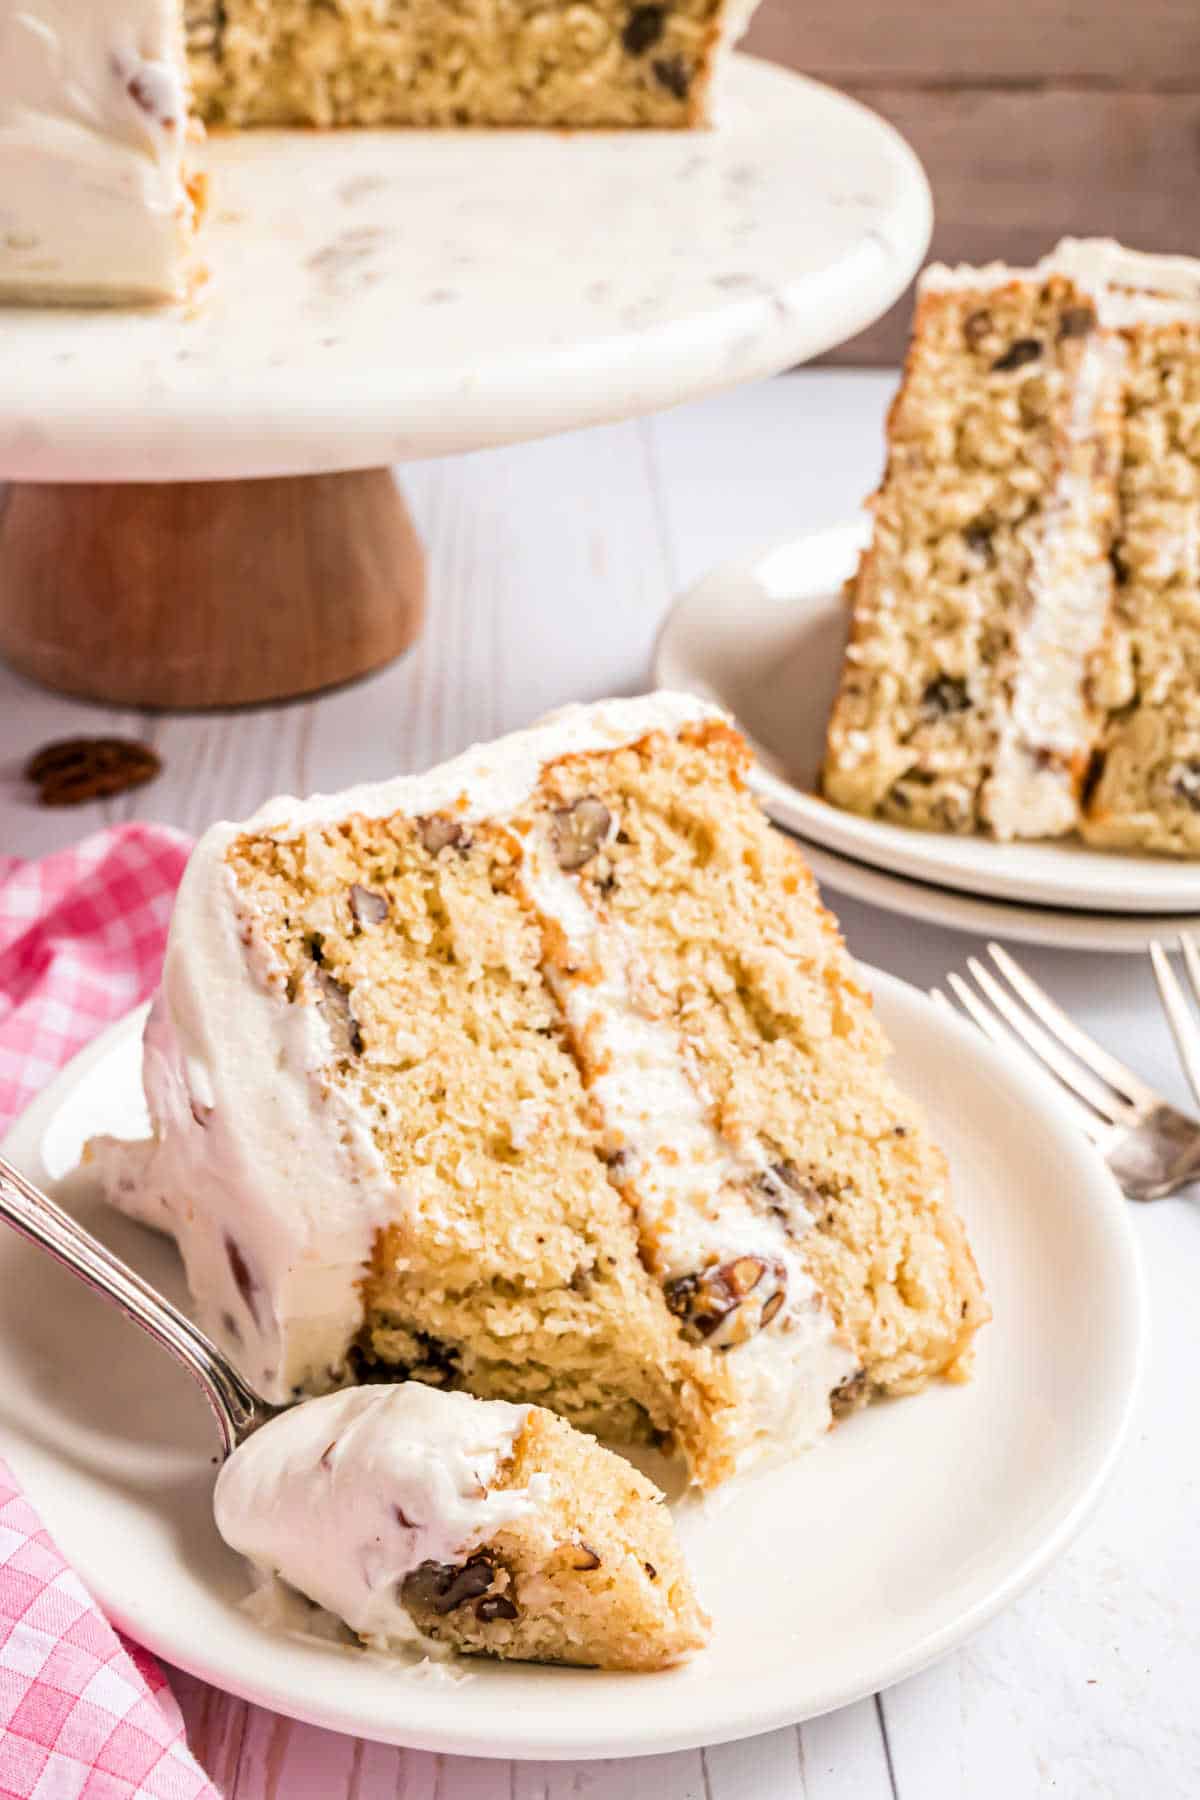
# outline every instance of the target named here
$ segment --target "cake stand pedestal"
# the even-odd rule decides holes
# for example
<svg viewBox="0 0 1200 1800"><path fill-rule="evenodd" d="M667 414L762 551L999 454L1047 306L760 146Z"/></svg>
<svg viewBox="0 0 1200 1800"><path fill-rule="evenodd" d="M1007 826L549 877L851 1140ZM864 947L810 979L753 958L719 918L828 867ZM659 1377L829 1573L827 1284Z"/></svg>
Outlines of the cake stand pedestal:
<svg viewBox="0 0 1200 1800"><path fill-rule="evenodd" d="M247 481L107 484L27 484L13 487L0 517L0 652L16 669L48 686L92 700L138 707L201 707L259 702L306 693L357 677L399 655L418 635L424 608L424 558L415 528L390 470L375 470Z"/></svg>
<svg viewBox="0 0 1200 1800"><path fill-rule="evenodd" d="M767 64L736 57L728 73L721 128L711 133L262 133L214 137L209 150L212 209L201 244L210 275L189 307L147 310L11 309L0 314L0 478L15 483L0 521L0 656L47 685L100 701L149 707L213 706L284 698L357 676L401 653L420 629L424 584L420 546L389 467L638 415L776 372L828 349L875 320L902 292L926 250L932 220L928 188L914 155L888 125L847 97Z"/></svg>

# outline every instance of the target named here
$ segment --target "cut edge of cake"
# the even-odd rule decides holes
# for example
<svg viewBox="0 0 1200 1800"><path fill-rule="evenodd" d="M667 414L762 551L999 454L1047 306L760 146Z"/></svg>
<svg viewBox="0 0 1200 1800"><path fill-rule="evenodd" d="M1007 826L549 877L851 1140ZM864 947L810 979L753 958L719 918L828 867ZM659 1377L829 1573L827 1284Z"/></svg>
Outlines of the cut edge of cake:
<svg viewBox="0 0 1200 1800"><path fill-rule="evenodd" d="M236 129L270 126L532 127L570 130L701 127L712 122L714 84L724 56L745 30L759 0L600 0L585 11L560 1L540 8L432 7L383 22L346 4L317 11L310 0L279 0L269 13L253 0L198 0L189 13L188 43L200 114L208 124Z"/></svg>
<svg viewBox="0 0 1200 1800"><path fill-rule="evenodd" d="M257 1386L274 1399L396 1371L490 1396L542 1402L611 1437L671 1440L704 1486L767 1454L789 1454L870 1393L910 1391L935 1374L961 1375L987 1307L925 1123L884 1072L885 1042L796 848L771 829L745 788L746 747L717 711L685 696L663 694L575 709L430 772L322 800L272 802L247 824L214 827L195 850L176 903L161 990L145 1034L145 1086L157 1137L147 1146L94 1146L110 1199L178 1237L204 1324Z"/></svg>

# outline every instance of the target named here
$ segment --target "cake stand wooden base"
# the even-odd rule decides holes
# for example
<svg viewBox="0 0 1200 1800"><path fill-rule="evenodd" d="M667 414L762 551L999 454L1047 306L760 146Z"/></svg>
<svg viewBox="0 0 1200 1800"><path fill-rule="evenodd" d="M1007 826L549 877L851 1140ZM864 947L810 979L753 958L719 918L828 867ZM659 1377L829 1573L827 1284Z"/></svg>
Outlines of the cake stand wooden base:
<svg viewBox="0 0 1200 1800"><path fill-rule="evenodd" d="M23 673L60 691L111 704L159 708L217 707L289 698L359 677L400 655L420 633L425 591L423 552L406 506L389 470L227 482L13 485L0 516L0 655Z"/></svg>

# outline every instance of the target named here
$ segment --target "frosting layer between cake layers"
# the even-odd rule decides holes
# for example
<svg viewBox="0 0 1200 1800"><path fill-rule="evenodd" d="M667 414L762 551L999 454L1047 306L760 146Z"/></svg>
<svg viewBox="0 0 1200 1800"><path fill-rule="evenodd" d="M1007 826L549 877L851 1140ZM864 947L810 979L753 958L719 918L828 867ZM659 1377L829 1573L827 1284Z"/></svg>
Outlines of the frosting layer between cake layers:
<svg viewBox="0 0 1200 1800"><path fill-rule="evenodd" d="M103 1141L92 1149L114 1203L176 1235L203 1323L265 1394L279 1399L346 1380L346 1358L363 1323L362 1279L381 1228L417 1216L414 1201L390 1176L366 1110L328 1073L337 1058L329 1010L293 993L225 859L231 843L247 833L287 840L351 815L502 821L530 799L547 764L580 754L609 751L722 716L690 697L662 694L568 711L428 773L305 801L273 801L245 826L215 826L196 847L177 900L161 989L145 1034L144 1080L155 1138L142 1146ZM796 1247L811 1219L770 1188L769 1157L755 1145L728 1142L714 1129L701 1075L676 1032L637 1004L637 951L631 935L600 918L536 832L525 837L518 879L544 932L566 947L566 957L547 955L543 968L582 1070L602 1140L614 1150L609 1176L634 1207L643 1259L668 1296L714 1270L737 1321L721 1346L758 1454L776 1438L782 1450L810 1440L829 1424L829 1395L858 1368Z"/></svg>
<svg viewBox="0 0 1200 1800"><path fill-rule="evenodd" d="M429 1648L401 1599L403 1582L424 1563L458 1564L502 1528L536 1509L546 1477L534 1474L528 1488L493 1487L525 1424L529 1407L442 1393L412 1381L399 1386L350 1389L306 1402L263 1426L234 1452L218 1474L214 1501L216 1522L223 1538L265 1574L279 1576L379 1649L407 1643Z"/></svg>
<svg viewBox="0 0 1200 1800"><path fill-rule="evenodd" d="M834 1333L819 1291L805 1267L796 1240L811 1224L803 1211L784 1225L782 1209L753 1204L771 1188L770 1155L752 1140L737 1145L715 1127L702 1073L676 1029L638 1009L639 968L636 940L621 926L600 921L544 836L527 845L521 882L543 924L558 936L564 952L546 963L547 977L562 1007L609 1152L613 1180L633 1197L644 1259L667 1293L682 1302L707 1271L720 1270L722 1285L739 1299L729 1365L755 1437L790 1444L812 1440L829 1421L829 1395L856 1370L856 1359Z"/></svg>
<svg viewBox="0 0 1200 1800"><path fill-rule="evenodd" d="M186 72L178 0L5 0L0 5L0 300L110 302L182 298L187 290L187 254L195 217L185 175L189 128Z"/></svg>

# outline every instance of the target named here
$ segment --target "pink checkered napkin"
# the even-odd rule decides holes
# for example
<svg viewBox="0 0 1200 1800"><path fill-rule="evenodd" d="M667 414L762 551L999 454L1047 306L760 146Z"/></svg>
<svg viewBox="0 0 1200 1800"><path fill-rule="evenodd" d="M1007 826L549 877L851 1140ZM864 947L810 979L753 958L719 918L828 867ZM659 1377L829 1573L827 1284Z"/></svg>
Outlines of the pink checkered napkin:
<svg viewBox="0 0 1200 1800"><path fill-rule="evenodd" d="M33 862L0 856L0 1134L64 1063L101 1030L151 994L158 979L172 903L190 847L189 839L170 829L133 824L98 833L70 849Z"/></svg>
<svg viewBox="0 0 1200 1800"><path fill-rule="evenodd" d="M64 1561L4 1463L0 1461L0 1796L13 1800L216 1800L216 1792L187 1750L181 1714L154 1658L118 1637Z"/></svg>
<svg viewBox="0 0 1200 1800"><path fill-rule="evenodd" d="M118 1637L65 1562L5 1464L0 1460L0 1797L4 1800L216 1800L216 1792L188 1752L178 1707L154 1658ZM132 825L97 834L70 850L33 863L0 857L0 1132L72 1054L153 991L160 968L173 896L188 854L189 840L171 830Z"/></svg>

